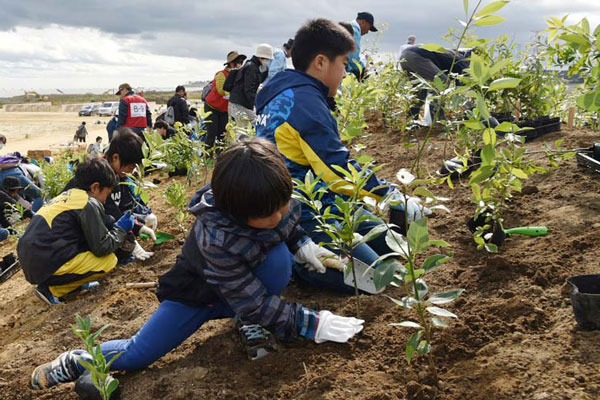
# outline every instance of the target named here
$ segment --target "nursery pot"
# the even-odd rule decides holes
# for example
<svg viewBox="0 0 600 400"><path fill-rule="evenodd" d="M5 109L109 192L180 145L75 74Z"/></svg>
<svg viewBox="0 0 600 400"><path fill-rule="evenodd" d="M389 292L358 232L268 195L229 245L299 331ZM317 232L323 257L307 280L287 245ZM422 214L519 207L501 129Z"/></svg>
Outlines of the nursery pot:
<svg viewBox="0 0 600 400"><path fill-rule="evenodd" d="M502 245L506 235L501 227L499 223L496 223L492 232L492 235L490 239L486 240L487 242L492 243L499 247ZM469 218L467 222L467 226L473 234L477 229L477 227L483 226L486 224L485 219L486 219L485 215L481 215L476 219ZM491 231L487 230L486 234Z"/></svg>
<svg viewBox="0 0 600 400"><path fill-rule="evenodd" d="M91 373L86 370L77 380L75 384L75 391L78 395L80 400L102 400L101 394L98 390L93 384L91 378ZM116 390L110 395L110 400L120 400L121 396L121 388L119 385ZM113 376L108 376L110 381L114 380Z"/></svg>
<svg viewBox="0 0 600 400"><path fill-rule="evenodd" d="M2 262L3 260L4 269L6 269L12 265L16 262L16 258L13 252L3 257Z"/></svg>
<svg viewBox="0 0 600 400"><path fill-rule="evenodd" d="M600 274L590 274L588 275L580 275L567 278L566 280L572 287L571 300L576 321L581 329L586 330L600 330Z"/></svg>
<svg viewBox="0 0 600 400"><path fill-rule="evenodd" d="M389 220L390 224L394 224L398 226L390 228L396 232L402 235L406 235L406 211L402 210L390 208L389 213Z"/></svg>

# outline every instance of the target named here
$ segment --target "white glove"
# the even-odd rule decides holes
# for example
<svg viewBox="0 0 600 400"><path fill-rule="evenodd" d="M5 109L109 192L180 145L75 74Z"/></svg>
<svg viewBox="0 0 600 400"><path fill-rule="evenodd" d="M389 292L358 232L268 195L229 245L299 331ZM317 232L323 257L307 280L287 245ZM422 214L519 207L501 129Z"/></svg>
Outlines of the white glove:
<svg viewBox="0 0 600 400"><path fill-rule="evenodd" d="M151 237L153 241L157 241L155 233L152 229L147 226L142 226L140 229L140 234L143 233L144 233Z"/></svg>
<svg viewBox="0 0 600 400"><path fill-rule="evenodd" d="M431 215L432 211L426 207L421 204L421 199L417 197L409 197L406 205L407 207L406 214L408 222L411 223L416 220L422 219L425 216Z"/></svg>
<svg viewBox="0 0 600 400"><path fill-rule="evenodd" d="M319 312L319 318L317 330L315 334L314 341L317 343L322 343L326 341L331 341L341 343L345 343L356 334L360 332L363 328L364 320L358 319L351 317L344 317L333 314L330 311L324 310Z"/></svg>
<svg viewBox="0 0 600 400"><path fill-rule="evenodd" d="M337 257L334 253L317 245L311 239L301 247L299 249L295 254L295 258L296 262L304 264L306 268L310 271L316 271L320 273L325 273L326 269L322 262L320 261L318 257Z"/></svg>
<svg viewBox="0 0 600 400"><path fill-rule="evenodd" d="M149 227L150 229L155 230L157 229L158 222L157 218L155 214L152 213L144 217L145 221L145 226Z"/></svg>
<svg viewBox="0 0 600 400"><path fill-rule="evenodd" d="M151 257L155 253L145 251L137 241L135 243L135 247L133 251L133 254L136 259L144 261Z"/></svg>

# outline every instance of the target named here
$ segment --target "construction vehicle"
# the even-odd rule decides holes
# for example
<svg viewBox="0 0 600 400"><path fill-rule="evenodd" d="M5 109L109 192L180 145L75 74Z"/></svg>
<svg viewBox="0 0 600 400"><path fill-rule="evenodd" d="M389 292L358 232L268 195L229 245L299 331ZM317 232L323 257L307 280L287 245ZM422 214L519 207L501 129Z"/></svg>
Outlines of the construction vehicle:
<svg viewBox="0 0 600 400"><path fill-rule="evenodd" d="M39 92L33 91L24 91L24 99L26 102L33 101L48 101L48 99L49 99L47 95L43 96L38 93Z"/></svg>

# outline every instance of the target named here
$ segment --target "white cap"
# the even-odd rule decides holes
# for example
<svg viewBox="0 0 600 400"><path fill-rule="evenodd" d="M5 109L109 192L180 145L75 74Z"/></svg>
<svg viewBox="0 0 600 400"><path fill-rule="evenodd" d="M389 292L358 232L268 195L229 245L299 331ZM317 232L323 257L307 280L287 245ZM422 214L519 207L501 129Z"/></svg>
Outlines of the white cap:
<svg viewBox="0 0 600 400"><path fill-rule="evenodd" d="M255 54L256 57L261 58L269 59L273 59L273 50L271 45L264 43L259 45L258 44Z"/></svg>

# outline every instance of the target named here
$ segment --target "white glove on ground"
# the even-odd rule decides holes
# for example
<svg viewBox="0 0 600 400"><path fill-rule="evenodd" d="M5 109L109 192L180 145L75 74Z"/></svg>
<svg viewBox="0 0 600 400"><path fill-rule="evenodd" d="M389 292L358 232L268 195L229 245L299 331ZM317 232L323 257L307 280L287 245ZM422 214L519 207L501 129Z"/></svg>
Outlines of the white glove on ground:
<svg viewBox="0 0 600 400"><path fill-rule="evenodd" d="M345 343L356 334L360 332L363 328L364 320L353 318L355 317L344 317L336 315L326 310L319 311L319 320L317 330L315 334L314 341L317 343L322 343L326 341L331 341L341 343Z"/></svg>
<svg viewBox="0 0 600 400"><path fill-rule="evenodd" d="M140 229L140 234L143 233L144 233L151 237L153 241L156 241L156 237L155 233L152 229L147 226L142 226Z"/></svg>
<svg viewBox="0 0 600 400"><path fill-rule="evenodd" d="M322 262L319 259L319 257L337 257L334 253L317 245L311 240L299 248L300 249L294 254L296 262L304 264L306 268L310 271L316 271L320 273L325 273L326 269Z"/></svg>
<svg viewBox="0 0 600 400"><path fill-rule="evenodd" d="M135 243L135 247L132 254L133 254L136 259L144 261L151 257L155 253L145 251L137 241Z"/></svg>
<svg viewBox="0 0 600 400"><path fill-rule="evenodd" d="M155 231L157 228L158 223L157 216L154 214L152 213L144 217L145 221L145 226L146 226Z"/></svg>

